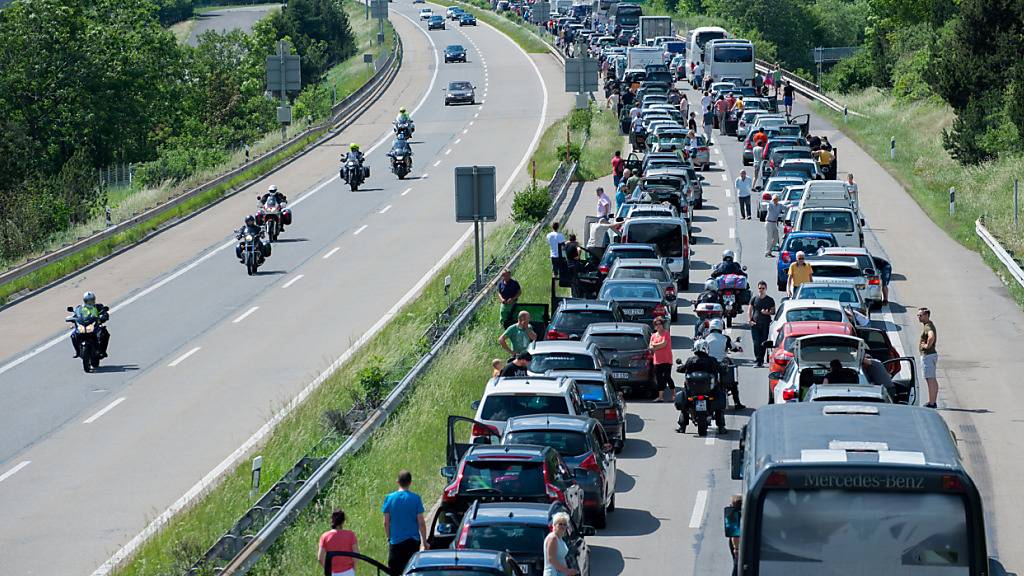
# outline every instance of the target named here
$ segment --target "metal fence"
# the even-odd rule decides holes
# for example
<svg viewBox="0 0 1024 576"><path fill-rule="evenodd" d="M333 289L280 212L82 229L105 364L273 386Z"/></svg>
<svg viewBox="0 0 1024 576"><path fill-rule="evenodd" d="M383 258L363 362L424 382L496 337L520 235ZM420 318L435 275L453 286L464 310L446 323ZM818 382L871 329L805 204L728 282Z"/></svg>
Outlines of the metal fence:
<svg viewBox="0 0 1024 576"><path fill-rule="evenodd" d="M133 163L117 163L97 170L98 178L98 185L101 190L112 187L129 187L133 184L134 178L134 174L137 164Z"/></svg>

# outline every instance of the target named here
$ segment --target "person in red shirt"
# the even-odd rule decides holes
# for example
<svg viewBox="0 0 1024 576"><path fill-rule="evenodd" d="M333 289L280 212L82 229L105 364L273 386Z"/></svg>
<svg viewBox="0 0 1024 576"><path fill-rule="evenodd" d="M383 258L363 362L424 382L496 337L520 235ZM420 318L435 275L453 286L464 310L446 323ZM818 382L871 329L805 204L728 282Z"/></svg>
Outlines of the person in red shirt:
<svg viewBox="0 0 1024 576"><path fill-rule="evenodd" d="M319 540L318 560L321 566L325 565L328 552L359 552L356 535L352 531L343 529L346 516L344 511L339 509L331 513L331 529L322 534ZM355 558L343 556L336 556L331 559L331 565L330 569L332 576L355 576Z"/></svg>
<svg viewBox="0 0 1024 576"><path fill-rule="evenodd" d="M672 354L671 335L664 318L658 317L652 322L656 332L651 337L649 348L653 353L653 361L655 372L657 390L660 396L654 402L671 401L674 396L675 386L671 376L673 358Z"/></svg>
<svg viewBox="0 0 1024 576"><path fill-rule="evenodd" d="M724 121L726 113L729 108L729 105L725 98L719 95L719 99L715 102L716 116L718 123L718 128L721 129L724 125Z"/></svg>
<svg viewBox="0 0 1024 576"><path fill-rule="evenodd" d="M768 142L768 137L760 127L757 132L753 135L752 140L754 146L759 146L763 148Z"/></svg>
<svg viewBox="0 0 1024 576"><path fill-rule="evenodd" d="M621 157L621 151L616 150L611 160L613 183L615 188L618 188L624 171L624 161Z"/></svg>

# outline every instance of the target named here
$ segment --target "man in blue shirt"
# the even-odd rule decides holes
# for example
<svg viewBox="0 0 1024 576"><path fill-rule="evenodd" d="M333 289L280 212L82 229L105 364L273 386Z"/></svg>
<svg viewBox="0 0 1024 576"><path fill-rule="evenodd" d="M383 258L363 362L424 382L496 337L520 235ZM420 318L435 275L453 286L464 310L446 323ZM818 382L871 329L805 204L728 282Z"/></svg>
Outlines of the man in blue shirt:
<svg viewBox="0 0 1024 576"><path fill-rule="evenodd" d="M384 530L389 542L388 566L393 574L401 574L412 556L421 549L428 549L424 516L424 508L420 496L409 490L412 480L411 472L402 469L397 477L398 490L387 495L381 509L384 516Z"/></svg>

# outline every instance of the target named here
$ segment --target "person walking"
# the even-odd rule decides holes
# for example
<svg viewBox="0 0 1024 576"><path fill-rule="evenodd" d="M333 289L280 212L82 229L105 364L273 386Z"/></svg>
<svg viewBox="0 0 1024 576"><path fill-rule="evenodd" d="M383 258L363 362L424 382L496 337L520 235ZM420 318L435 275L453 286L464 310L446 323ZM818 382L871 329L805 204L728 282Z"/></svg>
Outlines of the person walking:
<svg viewBox="0 0 1024 576"><path fill-rule="evenodd" d="M597 202L596 206L597 216L600 218L607 218L610 216L612 203L610 198L605 193L603 187L598 186L596 190Z"/></svg>
<svg viewBox="0 0 1024 576"><path fill-rule="evenodd" d="M688 117L687 126L690 131L696 132L698 128L697 118L695 112L690 112Z"/></svg>
<svg viewBox="0 0 1024 576"><path fill-rule="evenodd" d="M922 325L922 330L919 342L919 350L921 357L922 371L927 383L928 391L928 401L924 406L930 408L937 408L938 385L937 378L937 363L938 357L936 346L937 332L934 324L930 318L930 309L921 306L916 316Z"/></svg>
<svg viewBox="0 0 1024 576"><path fill-rule="evenodd" d="M511 356L527 351L530 343L536 341L537 336L530 325L531 316L528 311L523 310L519 312L516 322L505 329L498 340L499 345Z"/></svg>
<svg viewBox="0 0 1024 576"><path fill-rule="evenodd" d="M766 257L773 257L775 248L780 242L780 225L784 216L785 206L779 202L779 194L773 194L772 198L767 207L765 220L766 238Z"/></svg>
<svg viewBox="0 0 1024 576"><path fill-rule="evenodd" d="M514 323L512 316L515 305L521 293L521 285L511 276L511 272L506 268L501 271L499 281L497 287L497 293L500 304L499 311L500 321L503 328L506 328Z"/></svg>
<svg viewBox="0 0 1024 576"><path fill-rule="evenodd" d="M564 512L557 512L552 517L551 530L544 540L543 547L544 565L543 576L575 576L580 572L576 569L569 567L567 563L568 547L565 541L568 529L569 515Z"/></svg>
<svg viewBox="0 0 1024 576"><path fill-rule="evenodd" d="M615 187L618 187L623 175L624 167L624 160L622 159L620 150L616 150L611 160L613 183Z"/></svg>
<svg viewBox="0 0 1024 576"><path fill-rule="evenodd" d="M782 79L781 66L777 64L775 69L772 73L773 83L775 91L775 95L777 98L782 83Z"/></svg>
<svg viewBox="0 0 1024 576"><path fill-rule="evenodd" d="M751 219L751 202L752 180L748 178L746 170L741 170L740 175L735 181L735 186L740 208L740 219Z"/></svg>
<svg viewBox="0 0 1024 576"><path fill-rule="evenodd" d="M653 322L655 332L651 337L649 348L652 351L657 390L659 395L655 402L664 402L671 401L674 397L675 386L671 376L673 358L670 332L663 317L656 317Z"/></svg>
<svg viewBox="0 0 1024 576"><path fill-rule="evenodd" d="M679 110L684 117L689 117L689 102L686 94L682 94L678 106Z"/></svg>
<svg viewBox="0 0 1024 576"><path fill-rule="evenodd" d="M713 104L712 96L709 91L704 91L702 97L700 110L703 114L703 111Z"/></svg>
<svg viewBox="0 0 1024 576"><path fill-rule="evenodd" d="M712 133L715 115L711 105L709 105L705 110L703 116L703 126L708 146L713 145L712 137Z"/></svg>
<svg viewBox="0 0 1024 576"><path fill-rule="evenodd" d="M325 567L328 552L348 552L359 553L357 538L354 532L342 529L347 515L343 510L339 509L332 512L330 523L331 529L323 533L319 539L318 556L319 565ZM355 576L355 559L347 556L336 556L331 559L330 572L331 576Z"/></svg>
<svg viewBox="0 0 1024 576"><path fill-rule="evenodd" d="M854 179L854 175L851 171L847 176L845 183L846 190L854 202L855 207L859 208L859 189L858 185Z"/></svg>
<svg viewBox="0 0 1024 576"><path fill-rule="evenodd" d="M557 277L561 268L561 262L560 247L565 241L565 237L560 231L560 223L556 221L551 224L551 231L545 236L548 244L552 267L552 276Z"/></svg>
<svg viewBox="0 0 1024 576"><path fill-rule="evenodd" d="M791 298L795 295L797 288L804 283L813 281L813 270L811 265L805 261L805 253L799 250L796 254L796 259L790 266L788 270L787 291L787 295Z"/></svg>
<svg viewBox="0 0 1024 576"><path fill-rule="evenodd" d="M720 134L724 134L725 118L730 106L729 100L728 100L720 95L718 99L715 103L716 117L717 115ZM732 95L730 92L729 96L731 99Z"/></svg>
<svg viewBox="0 0 1024 576"><path fill-rule="evenodd" d="M401 470L397 478L398 490L387 495L381 508L384 518L384 532L389 542L388 565L392 573L401 575L412 556L421 549L425 550L429 548L426 538L426 529L423 504L419 495L411 491L412 475L408 470Z"/></svg>
<svg viewBox="0 0 1024 576"><path fill-rule="evenodd" d="M615 200L616 204L616 213L618 213L619 208L626 203L628 187L625 180L621 180L616 188Z"/></svg>
<svg viewBox="0 0 1024 576"><path fill-rule="evenodd" d="M794 94L794 89L789 81L787 81L783 89L784 105L787 117L792 115L792 110Z"/></svg>
<svg viewBox="0 0 1024 576"><path fill-rule="evenodd" d="M764 358L767 350L765 343L769 336L769 328L776 311L776 304L773 298L767 294L767 283L762 280L757 283L757 295L751 299L748 309L748 320L750 324L754 350L754 359L758 368L763 367Z"/></svg>

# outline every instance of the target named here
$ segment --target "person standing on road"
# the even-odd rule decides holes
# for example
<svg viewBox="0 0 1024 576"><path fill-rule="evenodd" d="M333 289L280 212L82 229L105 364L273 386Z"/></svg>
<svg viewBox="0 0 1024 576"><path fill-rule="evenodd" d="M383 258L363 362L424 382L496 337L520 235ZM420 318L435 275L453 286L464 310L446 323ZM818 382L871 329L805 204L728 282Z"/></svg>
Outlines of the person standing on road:
<svg viewBox="0 0 1024 576"><path fill-rule="evenodd" d="M672 365L673 361L670 330L666 327L664 318L659 317L654 319L653 324L655 331L650 340L649 348L653 353L653 360L655 371L656 385L659 395L654 402L665 402L670 401L674 398L675 386L671 377Z"/></svg>
<svg viewBox="0 0 1024 576"><path fill-rule="evenodd" d="M321 566L325 566L327 554L329 552L349 552L360 553L356 536L352 531L343 529L346 516L343 510L338 509L331 513L331 529L323 533L319 539L318 560ZM355 561L353 557L337 556L332 558L330 569L331 576L355 576Z"/></svg>
<svg viewBox="0 0 1024 576"><path fill-rule="evenodd" d="M628 188L625 180L620 180L620 181L616 188L615 200L616 204L616 213L618 213L619 208L626 203L627 196L627 192Z"/></svg>
<svg viewBox="0 0 1024 576"><path fill-rule="evenodd" d="M569 567L567 563L568 549L565 539L568 530L569 516L566 512L558 512L552 516L551 530L544 540L544 567L543 576L575 576L580 572L576 569Z"/></svg>
<svg viewBox="0 0 1024 576"><path fill-rule="evenodd" d="M720 95L718 99L715 103L715 108L719 124L720 133L724 134L725 118L730 105L726 99Z"/></svg>
<svg viewBox="0 0 1024 576"><path fill-rule="evenodd" d="M698 128L697 118L695 112L690 112L687 124L688 129L692 132L696 132Z"/></svg>
<svg viewBox="0 0 1024 576"><path fill-rule="evenodd" d="M387 495L381 509L384 516L384 531L389 543L388 565L392 573L401 574L412 556L421 549L425 550L429 548L426 538L426 527L423 515L424 509L420 496L410 490L412 475L408 470L401 470L397 478L398 490Z"/></svg>
<svg viewBox="0 0 1024 576"><path fill-rule="evenodd" d="M787 294L791 299L795 294L797 289L801 284L813 281L813 270L811 265L805 261L805 253L801 251L796 252L796 260L790 266L788 271Z"/></svg>
<svg viewBox="0 0 1024 576"><path fill-rule="evenodd" d="M531 316L528 311L523 310L519 312L517 322L507 327L498 340L499 345L511 356L526 352L531 342L536 341L537 336L530 325Z"/></svg>
<svg viewBox="0 0 1024 576"><path fill-rule="evenodd" d="M773 72L772 71L773 82L775 90L775 96L778 97L778 93L782 83L782 77L781 68L778 64Z"/></svg>
<svg viewBox="0 0 1024 576"><path fill-rule="evenodd" d="M678 106L678 108L684 118L689 116L689 103L686 94L681 94L680 100Z"/></svg>
<svg viewBox="0 0 1024 576"><path fill-rule="evenodd" d="M503 269L500 274L500 278L497 287L497 292L500 303L499 314L502 327L506 328L513 323L512 316L515 305L521 293L521 286L511 275L509 269Z"/></svg>
<svg viewBox="0 0 1024 576"><path fill-rule="evenodd" d="M705 110L703 117L703 126L705 135L709 146L713 145L712 137L712 133L715 115L711 105L709 105Z"/></svg>
<svg viewBox="0 0 1024 576"><path fill-rule="evenodd" d="M751 299L748 311L748 320L750 324L754 350L754 359L758 368L763 367L764 358L767 350L765 343L769 336L769 328L776 311L776 304L773 298L767 294L767 283L762 280L757 283L758 295Z"/></svg>
<svg viewBox="0 0 1024 576"><path fill-rule="evenodd" d="M785 109L787 117L792 115L792 110L794 94L794 90L790 82L788 80L783 88L784 104Z"/></svg>
<svg viewBox="0 0 1024 576"><path fill-rule="evenodd" d="M922 371L927 383L928 391L928 401L924 407L937 408L938 385L937 378L937 363L938 357L936 346L937 332L934 324L930 319L930 309L923 307L918 310L917 318L922 325L922 330L919 343L919 351L921 355L921 361Z"/></svg>
<svg viewBox="0 0 1024 576"><path fill-rule="evenodd" d="M741 214L739 219L751 219L751 200L752 180L748 178L746 170L741 170L740 175L735 181L735 186Z"/></svg>
<svg viewBox="0 0 1024 576"><path fill-rule="evenodd" d="M597 201L596 208L598 218L608 218L611 212L611 200L605 193L603 187L597 187L596 191Z"/></svg>
<svg viewBox="0 0 1024 576"><path fill-rule="evenodd" d="M848 173L845 185L847 191L854 203L859 209L859 188L857 184L854 179L854 174L852 173Z"/></svg>
<svg viewBox="0 0 1024 576"><path fill-rule="evenodd" d="M773 194L772 198L767 207L765 220L766 238L766 257L773 257L775 248L780 242L780 234L779 230L785 208L779 201L779 194Z"/></svg>
<svg viewBox="0 0 1024 576"><path fill-rule="evenodd" d="M560 247L565 241L565 237L560 231L560 225L557 221L552 223L550 232L546 235L546 239L549 245L549 251L551 260L553 277L559 276L560 267L561 262Z"/></svg>
<svg viewBox="0 0 1024 576"><path fill-rule="evenodd" d="M615 187L618 187L623 175L624 167L624 160L622 159L620 150L616 150L611 160L613 183Z"/></svg>
<svg viewBox="0 0 1024 576"><path fill-rule="evenodd" d="M704 91L701 101L701 106L700 110L703 114L703 111L713 104L712 97L709 91Z"/></svg>
<svg viewBox="0 0 1024 576"><path fill-rule="evenodd" d="M624 171L624 176L626 180L626 190L628 196L632 196L639 184L640 180L639 176L631 171L626 170L628 171L628 177Z"/></svg>

